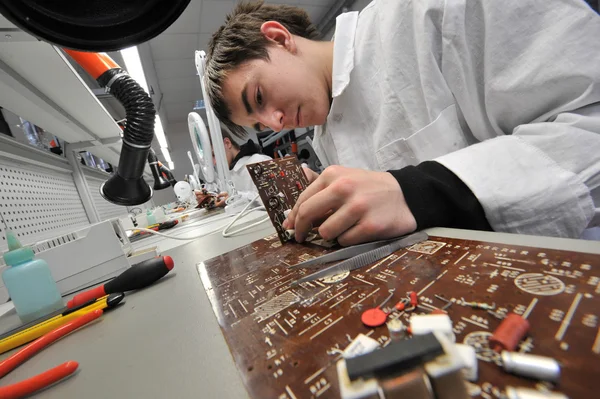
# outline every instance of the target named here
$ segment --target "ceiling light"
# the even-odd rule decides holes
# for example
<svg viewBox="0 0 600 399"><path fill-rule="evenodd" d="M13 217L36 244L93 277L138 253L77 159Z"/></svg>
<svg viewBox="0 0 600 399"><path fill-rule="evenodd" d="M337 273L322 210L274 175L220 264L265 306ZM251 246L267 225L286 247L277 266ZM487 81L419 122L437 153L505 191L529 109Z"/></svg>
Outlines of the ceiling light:
<svg viewBox="0 0 600 399"><path fill-rule="evenodd" d="M160 147L164 148L168 147L168 145L160 116L159 117L158 112L155 117L155 127L154 131L155 135Z"/></svg>
<svg viewBox="0 0 600 399"><path fill-rule="evenodd" d="M129 75L136 80L145 91L149 94L148 86L144 72L139 54L137 47L133 46L122 50L120 52L122 56L125 63L125 68Z"/></svg>
<svg viewBox="0 0 600 399"><path fill-rule="evenodd" d="M171 163L172 161L170 154L167 147L162 147L161 150L164 158L167 163Z"/></svg>
<svg viewBox="0 0 600 399"><path fill-rule="evenodd" d="M172 162L168 162L168 166L171 171L173 171L175 168L174 163Z"/></svg>

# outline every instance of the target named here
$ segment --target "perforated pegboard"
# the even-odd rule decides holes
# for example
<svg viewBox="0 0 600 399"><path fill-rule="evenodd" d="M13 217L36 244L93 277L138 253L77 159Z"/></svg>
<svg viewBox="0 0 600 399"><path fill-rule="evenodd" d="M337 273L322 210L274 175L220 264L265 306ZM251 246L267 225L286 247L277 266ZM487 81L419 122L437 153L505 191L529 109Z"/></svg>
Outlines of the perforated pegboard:
<svg viewBox="0 0 600 399"><path fill-rule="evenodd" d="M8 225L24 243L31 243L43 238L47 238L56 232L88 225L88 219L73 180L71 173L59 171L49 168L17 162L0 157L0 212ZM6 249L4 224L0 222L0 250Z"/></svg>
<svg viewBox="0 0 600 399"><path fill-rule="evenodd" d="M100 187L106 180L109 177L102 179L90 176L86 170L85 174L87 183L89 187L94 204L99 216L102 221L112 218L125 216L129 213L126 206L115 205L104 199L100 193Z"/></svg>

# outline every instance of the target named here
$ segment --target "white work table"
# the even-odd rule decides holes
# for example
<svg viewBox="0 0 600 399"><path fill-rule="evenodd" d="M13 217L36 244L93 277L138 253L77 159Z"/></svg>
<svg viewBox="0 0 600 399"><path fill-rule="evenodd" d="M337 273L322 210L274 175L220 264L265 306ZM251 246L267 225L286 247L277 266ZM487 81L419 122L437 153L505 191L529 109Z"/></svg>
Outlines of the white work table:
<svg viewBox="0 0 600 399"><path fill-rule="evenodd" d="M35 397L46 398L241 398L248 396L232 359L196 269L196 264L266 236L275 232L269 222L259 226L231 238L223 238L220 233L212 234L175 248L169 249L162 254L172 256L175 262L174 270L153 286L127 296L121 306L105 314L99 322L91 324L47 348L2 379L1 385L13 383L32 376L68 360L80 362L80 369L75 376L40 393ZM429 233L433 235L588 252L600 254L600 242L558 239L445 229L430 229Z"/></svg>

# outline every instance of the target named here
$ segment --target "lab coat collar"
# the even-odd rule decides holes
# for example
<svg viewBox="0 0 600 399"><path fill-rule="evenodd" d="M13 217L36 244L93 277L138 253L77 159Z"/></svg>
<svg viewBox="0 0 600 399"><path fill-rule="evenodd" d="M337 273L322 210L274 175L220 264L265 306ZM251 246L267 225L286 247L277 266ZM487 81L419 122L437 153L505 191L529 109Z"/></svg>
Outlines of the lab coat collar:
<svg viewBox="0 0 600 399"><path fill-rule="evenodd" d="M350 82L350 75L354 67L354 49L355 33L357 27L359 12L347 12L338 16L336 20L336 27L334 35L333 63L332 70L332 94L333 98L341 95Z"/></svg>

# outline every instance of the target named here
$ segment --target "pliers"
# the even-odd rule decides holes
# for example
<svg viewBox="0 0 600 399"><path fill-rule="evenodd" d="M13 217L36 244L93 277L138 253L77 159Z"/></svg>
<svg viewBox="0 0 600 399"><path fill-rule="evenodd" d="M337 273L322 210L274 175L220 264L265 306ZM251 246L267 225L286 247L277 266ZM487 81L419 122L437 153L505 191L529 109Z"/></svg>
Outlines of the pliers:
<svg viewBox="0 0 600 399"><path fill-rule="evenodd" d="M78 318L61 326L39 338L0 363L0 378L4 376L47 346L66 335L94 320L98 318L103 314L103 310L99 309L85 314ZM76 361L68 361L60 365L28 379L6 386L0 387L0 398L7 399L14 399L26 396L55 383L61 380L75 372L79 365Z"/></svg>

